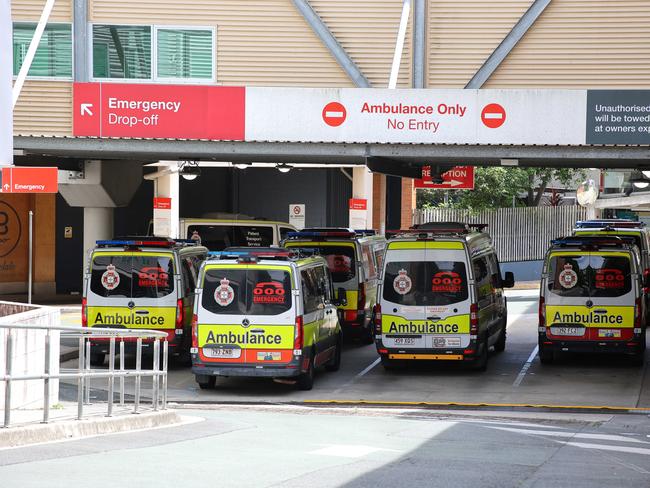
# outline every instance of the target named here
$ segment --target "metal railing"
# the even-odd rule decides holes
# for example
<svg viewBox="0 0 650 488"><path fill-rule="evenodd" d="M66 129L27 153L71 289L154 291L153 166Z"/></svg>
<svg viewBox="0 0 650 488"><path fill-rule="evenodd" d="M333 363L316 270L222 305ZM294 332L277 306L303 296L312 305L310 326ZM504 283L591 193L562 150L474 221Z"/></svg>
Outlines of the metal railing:
<svg viewBox="0 0 650 488"><path fill-rule="evenodd" d="M59 325L19 324L0 323L0 330L6 329L5 357L6 365L5 374L0 377L0 381L5 383L4 404L4 428L9 427L11 420L11 399L13 383L19 381L44 380L43 401L43 423L49 422L50 412L50 379L77 379L77 419L83 419L84 405L90 404L90 385L92 379L105 378L108 383L107 416L112 416L114 403L115 379L119 377L119 405L125 405L125 379L133 377L135 386L133 413L139 413L142 384L142 377L152 377L152 389L151 404L153 410L166 409L167 401L168 337L166 333L161 331L100 328L91 328ZM13 364L15 333L21 330L44 330L44 350L45 360L43 373L33 374L13 374ZM59 331L61 338L79 338L79 357L77 369L51 374L51 331ZM90 359L91 353L91 339L109 340L109 349L108 370L100 369L91 369ZM125 339L136 339L136 360L135 369L125 369ZM151 370L142 369L142 353L143 339L153 339L153 358ZM119 341L120 368L115 370L116 345ZM162 341L162 369L160 369L160 353Z"/></svg>

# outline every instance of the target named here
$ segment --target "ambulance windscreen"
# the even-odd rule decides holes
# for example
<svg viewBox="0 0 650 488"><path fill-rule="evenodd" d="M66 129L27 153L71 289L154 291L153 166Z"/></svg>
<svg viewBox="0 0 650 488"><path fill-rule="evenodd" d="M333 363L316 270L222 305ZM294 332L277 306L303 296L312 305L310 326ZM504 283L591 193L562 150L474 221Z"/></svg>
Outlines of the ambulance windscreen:
<svg viewBox="0 0 650 488"><path fill-rule="evenodd" d="M464 301L468 298L467 278L465 264L459 261L416 261L412 262L387 262L383 284L383 298L388 301L403 305L416 305L420 306L437 305L447 305Z"/></svg>
<svg viewBox="0 0 650 488"><path fill-rule="evenodd" d="M291 277L287 271L274 269L229 269L210 269L206 272L203 286L202 307L214 314L252 315L277 315L288 311L292 307Z"/></svg>
<svg viewBox="0 0 650 488"><path fill-rule="evenodd" d="M561 255L551 256L548 269L548 290L557 295L564 297L618 297L630 293L632 285L630 262L629 258L625 256L591 255L577 255Z"/></svg>
<svg viewBox="0 0 650 488"><path fill-rule="evenodd" d="M126 254L105 255L94 255L91 271L91 291L100 296L108 298L162 298L174 292L174 278L173 259L169 256L130 255Z"/></svg>

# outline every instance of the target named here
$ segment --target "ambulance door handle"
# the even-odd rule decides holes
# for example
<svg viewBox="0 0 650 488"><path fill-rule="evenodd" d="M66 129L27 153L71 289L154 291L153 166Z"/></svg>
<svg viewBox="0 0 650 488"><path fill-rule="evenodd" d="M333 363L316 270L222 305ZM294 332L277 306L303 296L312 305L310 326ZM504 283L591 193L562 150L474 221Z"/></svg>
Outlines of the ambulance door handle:
<svg viewBox="0 0 650 488"><path fill-rule="evenodd" d="M139 310L135 311L136 314L141 315L148 315L149 313L149 311L147 310Z"/></svg>
<svg viewBox="0 0 650 488"><path fill-rule="evenodd" d="M439 316L430 316L432 317L427 317L428 320L432 320L434 321L441 320L441 317Z"/></svg>
<svg viewBox="0 0 650 488"><path fill-rule="evenodd" d="M594 313L601 314L606 314L607 312L606 310L602 309L601 309L594 310Z"/></svg>
<svg viewBox="0 0 650 488"><path fill-rule="evenodd" d="M259 334L265 332L261 329L253 329L252 328L251 333Z"/></svg>

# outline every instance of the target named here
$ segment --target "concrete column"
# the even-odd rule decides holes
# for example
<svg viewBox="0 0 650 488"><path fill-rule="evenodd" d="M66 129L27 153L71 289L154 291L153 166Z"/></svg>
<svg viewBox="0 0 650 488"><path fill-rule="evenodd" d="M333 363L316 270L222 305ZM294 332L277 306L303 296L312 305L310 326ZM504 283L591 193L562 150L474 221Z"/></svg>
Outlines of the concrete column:
<svg viewBox="0 0 650 488"><path fill-rule="evenodd" d="M416 192L414 186L414 179L403 177L401 182L402 186L401 199L401 229L409 229L413 224L412 218L413 216L413 212L416 206Z"/></svg>
<svg viewBox="0 0 650 488"><path fill-rule="evenodd" d="M372 227L378 230L381 234L385 233L386 227L386 175L375 173L373 175L373 200Z"/></svg>
<svg viewBox="0 0 650 488"><path fill-rule="evenodd" d="M179 220L180 216L179 209L180 203L179 199L180 195L180 176L175 165L170 165L169 169L173 171L163 173L154 180L154 197L164 197L171 198L171 210L170 235L165 237L180 238L188 237L179 235Z"/></svg>
<svg viewBox="0 0 650 488"><path fill-rule="evenodd" d="M349 210L349 227L356 229L366 229L371 228L373 223L372 219L373 211L373 176L370 172L367 167L363 166L353 168L352 198L357 199L365 199L367 206L365 211L361 210Z"/></svg>
<svg viewBox="0 0 650 488"><path fill-rule="evenodd" d="M84 212L83 216L84 224L84 251L83 260L85 269L87 254L88 250L94 248L97 240L108 239L113 238L113 208L109 207L84 207Z"/></svg>

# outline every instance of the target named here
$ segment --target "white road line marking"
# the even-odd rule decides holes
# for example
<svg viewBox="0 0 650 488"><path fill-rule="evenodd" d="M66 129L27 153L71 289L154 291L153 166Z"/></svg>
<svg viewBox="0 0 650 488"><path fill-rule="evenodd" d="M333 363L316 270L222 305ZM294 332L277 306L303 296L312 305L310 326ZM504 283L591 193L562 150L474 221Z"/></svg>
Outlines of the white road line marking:
<svg viewBox="0 0 650 488"><path fill-rule="evenodd" d="M381 359L377 358L376 360L347 382L335 390L334 389L333 394L339 393L369 372L376 366L380 363Z"/></svg>
<svg viewBox="0 0 650 488"><path fill-rule="evenodd" d="M526 362L523 366L517 377L513 383L513 387L519 387L527 372L531 365L531 364L538 352L538 345L536 345Z"/></svg>
<svg viewBox="0 0 650 488"><path fill-rule="evenodd" d="M587 449L593 449L600 450L621 452L637 454L650 455L650 449L644 448L633 447L625 446L621 446L598 444L592 444L576 442L566 442L565 445L569 446L582 448Z"/></svg>

